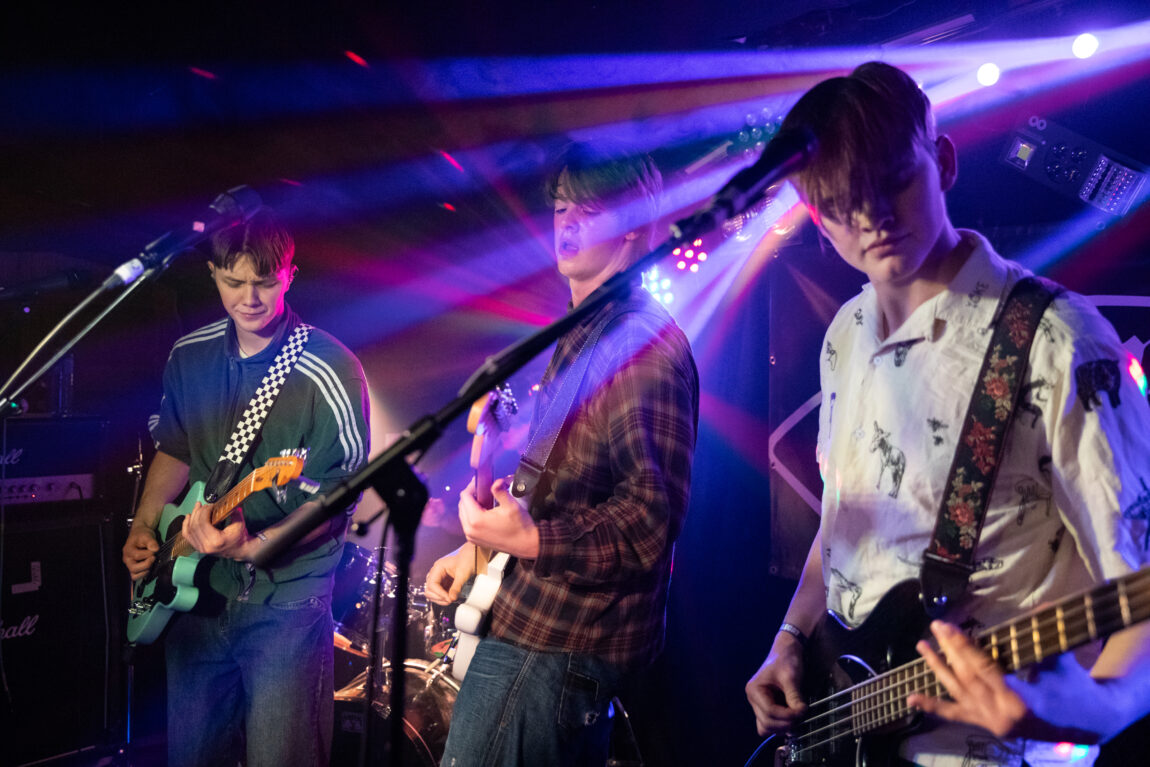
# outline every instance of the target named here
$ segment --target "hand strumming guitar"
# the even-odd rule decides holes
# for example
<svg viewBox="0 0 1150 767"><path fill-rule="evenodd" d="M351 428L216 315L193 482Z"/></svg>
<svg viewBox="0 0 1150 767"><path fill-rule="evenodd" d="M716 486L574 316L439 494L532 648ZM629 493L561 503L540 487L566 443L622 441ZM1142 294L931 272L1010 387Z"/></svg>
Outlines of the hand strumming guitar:
<svg viewBox="0 0 1150 767"><path fill-rule="evenodd" d="M761 737L787 731L802 718L807 708L801 693L803 662L803 647L795 637L785 632L779 632L765 661L745 686L746 695L755 715L757 731Z"/></svg>
<svg viewBox="0 0 1150 767"><path fill-rule="evenodd" d="M122 550L122 560L129 571L130 577L134 581L144 577L149 571L155 559L155 554L159 549L159 543L154 530L144 525L133 525Z"/></svg>
<svg viewBox="0 0 1150 767"><path fill-rule="evenodd" d="M434 562L428 573L424 587L425 594L434 603L445 606L457 601L463 586L476 575L476 546L469 542Z"/></svg>

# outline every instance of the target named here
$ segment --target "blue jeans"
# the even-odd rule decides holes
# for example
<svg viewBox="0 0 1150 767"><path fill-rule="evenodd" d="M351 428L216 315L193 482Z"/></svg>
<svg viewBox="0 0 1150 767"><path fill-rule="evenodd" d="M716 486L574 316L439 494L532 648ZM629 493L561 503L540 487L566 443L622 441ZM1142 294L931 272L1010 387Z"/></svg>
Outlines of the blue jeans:
<svg viewBox="0 0 1150 767"><path fill-rule="evenodd" d="M455 704L441 767L503 767L512 765L581 766L603 767L607 758L611 727L607 709L623 677L617 668L594 656L528 650L488 637L481 641L470 665Z"/></svg>
<svg viewBox="0 0 1150 767"><path fill-rule="evenodd" d="M168 692L168 731L169 767L235 766L239 759L245 759L247 767L312 767L329 764L334 713L333 684L333 629L329 602L314 597L280 605L257 604L228 600L221 613L213 617L187 613L175 617L166 641Z"/></svg>

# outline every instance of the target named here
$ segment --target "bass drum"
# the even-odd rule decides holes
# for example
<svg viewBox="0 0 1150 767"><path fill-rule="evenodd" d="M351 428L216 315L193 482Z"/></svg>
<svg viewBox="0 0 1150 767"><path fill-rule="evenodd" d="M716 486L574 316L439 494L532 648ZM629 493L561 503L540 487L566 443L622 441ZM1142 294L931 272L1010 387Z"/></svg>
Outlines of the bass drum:
<svg viewBox="0 0 1150 767"><path fill-rule="evenodd" d="M439 661L428 662L409 658L404 664L405 680L405 702L403 724L405 738L398 750L398 759L392 763L406 767L437 767L444 750L459 685L450 675L448 666ZM384 749L389 730L390 667L386 666L377 677L371 716L365 726L364 717L366 681L366 670L346 686L335 693L335 721L332 760L332 767L355 767L358 763L361 739L365 733L371 736L368 764L382 764L385 757Z"/></svg>

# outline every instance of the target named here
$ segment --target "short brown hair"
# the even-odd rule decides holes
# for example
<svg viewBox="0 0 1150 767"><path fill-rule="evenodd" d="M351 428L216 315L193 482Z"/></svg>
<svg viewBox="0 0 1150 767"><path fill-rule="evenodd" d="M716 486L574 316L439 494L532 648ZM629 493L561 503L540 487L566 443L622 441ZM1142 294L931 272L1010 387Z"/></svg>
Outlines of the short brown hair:
<svg viewBox="0 0 1150 767"><path fill-rule="evenodd" d="M808 204L847 222L855 212L869 209L875 201L890 194L894 175L899 173L917 141L934 157L936 130L930 101L915 81L902 70L882 62L874 61L859 66L848 76L831 78L814 86L792 107L781 125L782 130L808 128L818 138L819 146L815 159L798 174L797 182Z"/></svg>
<svg viewBox="0 0 1150 767"><path fill-rule="evenodd" d="M629 231L639 231L645 235L649 247L655 224L660 216L660 203L663 187L662 176L655 162L648 154L631 150L616 142L600 140L595 142L578 142L567 145L560 155L546 182L546 193L552 202L560 198L560 182L562 178L564 198L578 204L586 204L623 209Z"/></svg>
<svg viewBox="0 0 1150 767"><path fill-rule="evenodd" d="M270 208L260 207L247 222L215 233L211 238L211 262L218 268L231 269L239 259L245 256L251 258L254 271L261 276L266 276L291 267L294 255L294 241L291 235L278 221Z"/></svg>

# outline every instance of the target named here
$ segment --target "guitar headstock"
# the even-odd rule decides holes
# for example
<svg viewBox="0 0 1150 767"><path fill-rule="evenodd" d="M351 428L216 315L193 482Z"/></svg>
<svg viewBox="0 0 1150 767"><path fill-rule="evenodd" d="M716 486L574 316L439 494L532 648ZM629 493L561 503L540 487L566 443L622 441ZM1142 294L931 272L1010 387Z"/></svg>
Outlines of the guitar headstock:
<svg viewBox="0 0 1150 767"><path fill-rule="evenodd" d="M511 420L518 412L518 404L509 384L505 383L499 385L486 395L478 400L473 404L468 417L468 432L475 434L506 431L510 426Z"/></svg>
<svg viewBox="0 0 1150 767"><path fill-rule="evenodd" d="M505 383L500 385L474 403L468 416L468 430L475 436L473 440L470 464L472 468L477 468L493 450L495 437L509 429L515 416L518 412L518 403L509 385Z"/></svg>
<svg viewBox="0 0 1150 767"><path fill-rule="evenodd" d="M270 458L262 467L255 470L251 475L253 491L265 489L274 486L283 486L301 475L305 461L300 457L292 455Z"/></svg>

